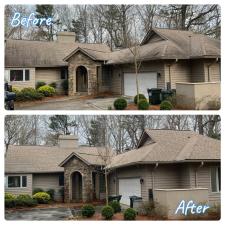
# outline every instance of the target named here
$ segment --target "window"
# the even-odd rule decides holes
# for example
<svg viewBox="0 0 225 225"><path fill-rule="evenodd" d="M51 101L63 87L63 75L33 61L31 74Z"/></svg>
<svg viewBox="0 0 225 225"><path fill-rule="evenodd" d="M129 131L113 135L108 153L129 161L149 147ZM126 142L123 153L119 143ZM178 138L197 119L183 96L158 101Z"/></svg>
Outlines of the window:
<svg viewBox="0 0 225 225"><path fill-rule="evenodd" d="M26 69L19 69L17 70L10 70L10 81L26 81L30 80L30 70Z"/></svg>
<svg viewBox="0 0 225 225"><path fill-rule="evenodd" d="M63 173L59 175L59 186L64 186L64 174Z"/></svg>
<svg viewBox="0 0 225 225"><path fill-rule="evenodd" d="M220 192L221 188L221 183L220 168L218 167L212 167L211 170L211 188L212 192Z"/></svg>
<svg viewBox="0 0 225 225"><path fill-rule="evenodd" d="M111 71L109 67L105 66L103 67L102 68L102 85L105 86L110 86L111 82Z"/></svg>
<svg viewBox="0 0 225 225"><path fill-rule="evenodd" d="M68 79L68 72L67 68L63 68L62 70L61 68L61 79L64 80L64 79Z"/></svg>
<svg viewBox="0 0 225 225"><path fill-rule="evenodd" d="M8 183L7 187L8 185L8 188L27 187L27 176L8 176L7 183Z"/></svg>

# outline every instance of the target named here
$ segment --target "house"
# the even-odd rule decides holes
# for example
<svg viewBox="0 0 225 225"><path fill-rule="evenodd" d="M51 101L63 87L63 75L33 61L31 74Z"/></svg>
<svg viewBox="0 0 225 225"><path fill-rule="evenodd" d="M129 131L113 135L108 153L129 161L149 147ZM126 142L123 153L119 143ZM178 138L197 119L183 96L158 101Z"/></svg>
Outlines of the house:
<svg viewBox="0 0 225 225"><path fill-rule="evenodd" d="M41 146L22 146L10 145L5 158L6 192L10 192L16 194L32 194L32 190L36 188L43 188L44 190L55 189L56 193L56 200L60 200L60 188L64 187L64 201L69 202L90 201L94 199L105 199L105 186L103 170L105 166L109 172L108 179L109 195L122 195L121 203L129 205L130 201L129 196L135 195L141 197L144 202L152 200L157 201L167 206L172 202L173 206L169 207L170 209L179 203L182 199L193 200L200 202L206 202L211 205L220 203L221 178L220 171L220 141L196 133L192 131L160 130L154 130L146 129L141 136L137 149L131 150L121 154L115 155L112 151L108 151L104 148L81 146L78 145L78 139L72 135L63 135L59 137L59 142L58 146L51 147ZM107 164L104 159L107 158Z"/></svg>
<svg viewBox="0 0 225 225"><path fill-rule="evenodd" d="M197 34L189 31L153 28L146 35L140 45L120 50L111 51L109 47L104 44L88 44L75 42L75 34L68 32L59 32L57 40L53 42L41 41L12 40L7 39L5 45L5 78L15 87L35 87L35 83L39 81L44 81L47 83L56 82L60 90L60 84L64 79L68 79L69 83L68 95L85 94L91 95L102 92L109 92L114 94L130 96L136 95L136 88L134 62L134 56L130 51L136 47L138 60L141 64L139 71L139 85L140 93L147 95L147 88L177 89L177 83L193 84L208 83L206 89L210 90L209 86L211 82L220 82L221 75L220 68L220 41L201 34ZM218 85L213 90L217 89Z"/></svg>

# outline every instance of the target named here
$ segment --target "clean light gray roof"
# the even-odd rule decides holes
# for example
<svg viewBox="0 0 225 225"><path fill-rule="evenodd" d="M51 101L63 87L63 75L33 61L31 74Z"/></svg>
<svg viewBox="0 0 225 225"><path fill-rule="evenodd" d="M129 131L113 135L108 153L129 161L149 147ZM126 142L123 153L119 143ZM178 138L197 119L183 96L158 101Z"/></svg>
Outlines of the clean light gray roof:
<svg viewBox="0 0 225 225"><path fill-rule="evenodd" d="M7 39L5 46L5 66L8 67L51 67L66 66L67 62L63 60L66 57L72 52L73 52L77 49L82 49L86 52L92 57L96 60L105 60L109 53L110 49L107 45L103 44L84 44L75 42L73 43L68 43L53 41L54 42L40 41L18 40Z"/></svg>
<svg viewBox="0 0 225 225"><path fill-rule="evenodd" d="M144 145L137 149L129 151L125 153L117 155L113 158L109 167L113 168L122 167L127 165L131 165L139 163L154 163L183 162L203 160L220 160L220 141L215 139L210 138L196 133L192 131L186 131L164 130L146 130L144 134L147 134L152 141L148 144Z"/></svg>
<svg viewBox="0 0 225 225"><path fill-rule="evenodd" d="M70 43L39 41L35 41L15 40L7 39L5 49L5 67L43 67L66 66L67 64L66 60L74 53L79 50L86 54L94 60L107 61L107 64L119 64L130 63L134 61L134 57L129 48L124 49L111 52L108 46L104 44L92 44ZM190 31L186 31L154 28L147 34L138 49L138 58L143 61L162 59L179 59L202 58L216 58L220 57L220 41L201 34L196 34ZM158 35L160 39L156 41L150 42L149 41L154 35Z"/></svg>
<svg viewBox="0 0 225 225"><path fill-rule="evenodd" d="M182 59L205 58L219 58L221 53L220 52L220 41L201 34L197 34L190 31L177 30L169 29L164 29L154 28L148 33L142 42L140 46L137 46L137 56L139 60L144 61L162 59ZM134 57L131 51L134 48L128 49L130 48L119 51L115 51L110 54L110 58L107 63L112 64L129 63L134 61ZM157 41L149 42L154 35L152 34L157 35L161 38Z"/></svg>
<svg viewBox="0 0 225 225"><path fill-rule="evenodd" d="M100 156L99 158L99 152L104 151L102 148L90 147L83 146L78 148L60 148L57 146L52 147L42 146L26 146L10 145L8 150L6 154L5 163L5 173L27 173L62 172L64 170L59 164L72 154L76 154L81 160L90 165L104 165Z"/></svg>

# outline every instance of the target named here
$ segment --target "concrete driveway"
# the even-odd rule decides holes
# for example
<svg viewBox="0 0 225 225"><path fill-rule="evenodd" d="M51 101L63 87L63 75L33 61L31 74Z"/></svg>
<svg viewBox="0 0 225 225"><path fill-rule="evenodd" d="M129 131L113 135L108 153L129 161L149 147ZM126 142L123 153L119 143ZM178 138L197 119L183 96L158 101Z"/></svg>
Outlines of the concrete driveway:
<svg viewBox="0 0 225 225"><path fill-rule="evenodd" d="M22 104L16 104L15 106L15 110L108 110L110 106L111 107L113 108L113 103L117 97L103 98L88 99L84 99L77 97L66 97L68 98L50 100L45 102L30 102L28 105L27 103L20 105Z"/></svg>
<svg viewBox="0 0 225 225"><path fill-rule="evenodd" d="M72 216L72 213L70 208L46 208L44 209L36 209L26 210L10 211L6 211L5 214L5 219L8 220L29 220L27 221L36 220L65 220Z"/></svg>

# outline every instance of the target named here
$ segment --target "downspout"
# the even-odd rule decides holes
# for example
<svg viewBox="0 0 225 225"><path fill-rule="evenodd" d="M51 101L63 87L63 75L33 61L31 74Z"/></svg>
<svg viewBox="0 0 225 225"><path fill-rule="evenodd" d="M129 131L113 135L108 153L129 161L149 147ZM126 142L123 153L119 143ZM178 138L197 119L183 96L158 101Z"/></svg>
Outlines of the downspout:
<svg viewBox="0 0 225 225"><path fill-rule="evenodd" d="M152 171L152 189L154 192L154 172L158 167L158 165L160 164L156 163Z"/></svg>
<svg viewBox="0 0 225 225"><path fill-rule="evenodd" d="M204 163L203 160L200 165L196 168L195 173L195 187L198 187L198 183L197 174L198 170L203 167Z"/></svg>

